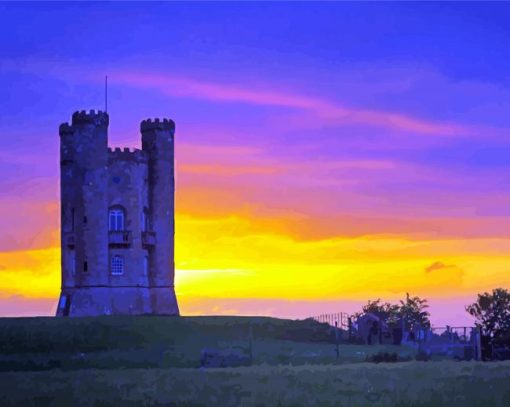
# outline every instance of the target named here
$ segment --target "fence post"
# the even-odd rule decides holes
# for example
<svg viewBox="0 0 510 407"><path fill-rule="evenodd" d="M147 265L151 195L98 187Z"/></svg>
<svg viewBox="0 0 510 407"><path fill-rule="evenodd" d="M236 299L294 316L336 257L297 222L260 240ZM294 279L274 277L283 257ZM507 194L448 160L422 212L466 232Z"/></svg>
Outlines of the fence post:
<svg viewBox="0 0 510 407"><path fill-rule="evenodd" d="M475 328L475 332L476 348L476 360L481 361L482 359L481 339L481 330L478 326L478 328Z"/></svg>
<svg viewBox="0 0 510 407"><path fill-rule="evenodd" d="M338 327L338 323L339 322L335 321L335 327L336 351L336 355L337 361L339 358L339 342Z"/></svg>

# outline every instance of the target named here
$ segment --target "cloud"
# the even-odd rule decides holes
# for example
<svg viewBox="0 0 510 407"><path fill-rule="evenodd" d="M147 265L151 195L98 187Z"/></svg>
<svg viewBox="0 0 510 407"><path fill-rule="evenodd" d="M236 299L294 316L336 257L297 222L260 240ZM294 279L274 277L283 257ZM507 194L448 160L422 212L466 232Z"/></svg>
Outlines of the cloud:
<svg viewBox="0 0 510 407"><path fill-rule="evenodd" d="M4 252L0 251L0 262L4 268L0 272L0 297L11 295L21 295L28 298L57 298L60 285L60 249L55 247L45 249L35 250L7 251Z"/></svg>
<svg viewBox="0 0 510 407"><path fill-rule="evenodd" d="M221 84L201 81L170 75L129 71L118 71L114 73L116 81L132 87L152 89L171 96L190 97L214 101L235 102L241 102L266 106L274 106L305 110L314 113L317 118L333 122L337 124L360 124L430 135L438 135L449 136L463 134L468 130L463 126L451 123L441 123L417 118L402 114L385 111L353 108L318 98L288 93L282 93L251 88L242 88Z"/></svg>
<svg viewBox="0 0 510 407"><path fill-rule="evenodd" d="M450 272L454 272L457 274L463 274L463 272L460 268L455 265L449 265L442 263L444 262L436 261L431 264L425 268L425 272L428 273L436 273L440 272L443 273Z"/></svg>
<svg viewBox="0 0 510 407"><path fill-rule="evenodd" d="M2 232L0 236L0 251L14 251L22 249L31 249L53 247L59 243L59 235L58 224L59 208L58 201L44 201L30 200L13 192L12 198L6 199L0 201L0 229Z"/></svg>
<svg viewBox="0 0 510 407"><path fill-rule="evenodd" d="M318 180L325 181L325 176L338 182L338 172L393 170L397 170L401 167L400 163L394 160L389 160L364 158L358 159L318 160L311 157L300 160L286 157L261 148L255 148L236 146L212 146L197 144L186 144L178 147L177 173L190 174L208 174L212 176L229 176L250 174L265 175L271 175L295 173L302 180L306 178L312 184ZM342 179L343 183L348 179L352 179L352 175ZM274 178L268 182L280 182ZM313 176L319 176L316 180L312 179ZM242 185L246 184L243 178ZM334 171L336 176L332 177Z"/></svg>
<svg viewBox="0 0 510 407"><path fill-rule="evenodd" d="M452 267L454 267L456 266L446 265L444 263L437 261L439 262L435 262L425 268L425 271L428 273L439 270Z"/></svg>
<svg viewBox="0 0 510 407"><path fill-rule="evenodd" d="M464 270L455 265L449 265L437 260L425 268L425 282L428 287L443 291L448 291L455 287L456 288L462 288L464 276Z"/></svg>
<svg viewBox="0 0 510 407"><path fill-rule="evenodd" d="M205 164L199 165L192 165L182 164L178 170L185 173L196 174L208 174L216 176L225 176L249 174L267 175L274 174L282 170L274 165L274 167L268 166L258 166L236 165L209 165Z"/></svg>
<svg viewBox="0 0 510 407"><path fill-rule="evenodd" d="M0 291L0 316L5 317L43 316L51 316L55 315L57 299L57 297L53 298L35 298L19 295L11 295L5 292Z"/></svg>

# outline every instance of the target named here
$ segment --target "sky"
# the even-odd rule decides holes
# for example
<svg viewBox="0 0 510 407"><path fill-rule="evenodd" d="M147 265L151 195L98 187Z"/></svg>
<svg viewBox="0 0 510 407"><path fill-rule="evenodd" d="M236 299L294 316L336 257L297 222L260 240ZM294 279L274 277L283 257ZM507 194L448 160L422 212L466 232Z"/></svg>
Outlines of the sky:
<svg viewBox="0 0 510 407"><path fill-rule="evenodd" d="M168 117L176 121L176 292L183 315L214 314L267 315L299 319L323 313L354 312L370 299L396 302L408 293L428 298L434 326L472 324L464 308L480 293L497 287L510 288L510 37L509 3L330 3L212 3L0 3L0 316L53 315L60 288L59 210L59 124L68 121L75 110L104 108L104 76L108 75L109 144L113 147L140 147L139 122L145 118Z"/></svg>

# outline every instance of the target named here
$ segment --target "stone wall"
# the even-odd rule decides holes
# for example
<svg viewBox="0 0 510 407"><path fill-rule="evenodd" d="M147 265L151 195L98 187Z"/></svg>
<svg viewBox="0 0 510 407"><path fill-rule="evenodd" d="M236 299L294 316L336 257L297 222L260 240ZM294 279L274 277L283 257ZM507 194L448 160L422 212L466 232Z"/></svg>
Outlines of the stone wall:
<svg viewBox="0 0 510 407"><path fill-rule="evenodd" d="M101 112L74 112L71 124L65 123L60 126L61 150L61 208L62 292L57 311L60 316L79 316L113 314L145 314L149 313L179 315L174 289L174 170L173 144L174 124L168 120L143 121L141 126L143 150L107 149L108 114ZM121 241L116 240L109 228L109 207L123 207L126 216ZM110 264L111 256L122 255L124 266L123 275L112 275ZM146 224L143 217L151 219Z"/></svg>

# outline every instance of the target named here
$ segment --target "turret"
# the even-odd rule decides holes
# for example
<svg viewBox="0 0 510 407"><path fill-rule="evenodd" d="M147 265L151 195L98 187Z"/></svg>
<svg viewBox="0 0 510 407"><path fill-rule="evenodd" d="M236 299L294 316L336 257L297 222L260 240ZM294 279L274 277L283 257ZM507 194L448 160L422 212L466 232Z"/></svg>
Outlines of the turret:
<svg viewBox="0 0 510 407"><path fill-rule="evenodd" d="M75 286L75 266L76 262L75 251L75 232L76 210L77 204L76 199L78 192L73 181L76 173L75 162L76 147L74 133L74 129L67 123L63 123L59 128L60 142L60 170L61 222L61 283L62 289L71 288ZM62 307L57 310L63 313L65 307L66 297L64 297Z"/></svg>
<svg viewBox="0 0 510 407"><path fill-rule="evenodd" d="M153 121L149 119L142 122L140 127L142 136L142 150L147 154L148 162L149 208L150 223L155 233L156 244L150 251L149 259L150 265L149 279L153 311L157 314L179 314L174 289L174 195L175 191L174 172L174 139L175 125L172 120L165 119L161 120L157 119Z"/></svg>
<svg viewBox="0 0 510 407"><path fill-rule="evenodd" d="M62 230L62 287L102 286L108 283L108 233L107 214L108 208L107 185L107 167L108 163L107 142L108 114L91 110L90 112L82 111L73 113L71 125L64 123L59 127L61 152L61 208Z"/></svg>

